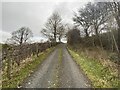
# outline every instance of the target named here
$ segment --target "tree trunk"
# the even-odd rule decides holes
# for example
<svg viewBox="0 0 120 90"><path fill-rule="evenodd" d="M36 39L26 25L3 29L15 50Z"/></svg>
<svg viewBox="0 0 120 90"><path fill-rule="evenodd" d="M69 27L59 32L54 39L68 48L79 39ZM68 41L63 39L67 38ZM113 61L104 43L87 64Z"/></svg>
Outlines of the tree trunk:
<svg viewBox="0 0 120 90"><path fill-rule="evenodd" d="M93 38L92 37L93 41L93 47L95 47L95 43L94 36L92 36Z"/></svg>
<svg viewBox="0 0 120 90"><path fill-rule="evenodd" d="M120 28L119 26L118 33L118 49L120 52Z"/></svg>
<svg viewBox="0 0 120 90"><path fill-rule="evenodd" d="M89 29L85 29L86 38L87 37L89 37L88 30Z"/></svg>
<svg viewBox="0 0 120 90"><path fill-rule="evenodd" d="M100 45L103 51L103 46L101 37L98 37L100 42Z"/></svg>
<svg viewBox="0 0 120 90"><path fill-rule="evenodd" d="M111 31L112 38L115 45L115 47L118 54L119 52L119 50L118 45L115 39L113 32Z"/></svg>
<svg viewBox="0 0 120 90"><path fill-rule="evenodd" d="M22 45L23 41L23 36L24 32L22 32L20 40L20 45Z"/></svg>
<svg viewBox="0 0 120 90"><path fill-rule="evenodd" d="M57 32L56 27L56 23L55 21L54 30L54 41L56 44L56 34Z"/></svg>
<svg viewBox="0 0 120 90"><path fill-rule="evenodd" d="M61 42L61 38L59 36L59 42Z"/></svg>
<svg viewBox="0 0 120 90"><path fill-rule="evenodd" d="M95 28L95 33L97 37L99 37L98 28Z"/></svg>
<svg viewBox="0 0 120 90"><path fill-rule="evenodd" d="M54 33L54 42L56 42L56 33Z"/></svg>

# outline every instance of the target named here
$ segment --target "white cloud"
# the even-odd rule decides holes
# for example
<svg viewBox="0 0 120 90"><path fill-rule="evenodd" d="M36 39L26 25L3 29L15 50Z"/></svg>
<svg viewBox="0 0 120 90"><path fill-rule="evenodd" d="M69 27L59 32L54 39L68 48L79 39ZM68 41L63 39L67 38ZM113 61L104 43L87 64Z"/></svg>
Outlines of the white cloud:
<svg viewBox="0 0 120 90"><path fill-rule="evenodd" d="M2 2L57 2L55 3L60 2L93 2L95 0L43 0L45 1L41 0L2 0Z"/></svg>
<svg viewBox="0 0 120 90"><path fill-rule="evenodd" d="M0 38L0 42L5 43L7 39L11 37L11 34L7 32L0 30L1 37Z"/></svg>
<svg viewBox="0 0 120 90"><path fill-rule="evenodd" d="M31 0L28 2L26 2L27 0L21 2L22 1L20 0L16 0L13 2L11 2L15 0L3 0L2 1L2 26L1 30L4 30L4 34L3 36L4 40L9 37L9 34L7 33L10 33L16 30L17 30L23 26L25 26L29 27L32 31L34 35L34 37L33 37L35 41L39 41L39 39L43 36L40 33L40 32L47 20L54 11L55 10L61 11L60 12L60 13L65 22L68 23L72 24L73 11L78 11L76 10L87 2L92 0L80 0L82 1L80 2L77 0L71 0L67 1L63 0L46 0L43 2L42 2L43 0L40 2L36 2L36 0ZM35 2L30 2L30 1L34 1ZM16 2L19 1L21 1L20 2ZM40 37L40 38L37 37L41 36ZM85 2L83 1L87 1Z"/></svg>
<svg viewBox="0 0 120 90"><path fill-rule="evenodd" d="M86 2L81 2L83 3L79 2L68 2L70 3L66 2L62 2L58 4L54 7L56 7L55 10L59 12L61 15L64 21L64 22L68 23L73 24L73 20L72 19L74 15L74 12L78 11L78 9L82 7Z"/></svg>
<svg viewBox="0 0 120 90"><path fill-rule="evenodd" d="M52 13L54 5L54 3L28 3L23 2L22 4L22 2L18 3L14 2L12 3L3 3L3 14L2 12L3 16L3 30L8 31L6 32L11 32L17 30L23 26L27 26L28 27L33 31L34 35L39 35L40 33L40 31L47 19Z"/></svg>
<svg viewBox="0 0 120 90"><path fill-rule="evenodd" d="M32 43L37 42L44 42L48 40L49 39L47 39L43 37L37 36L33 36L35 37L30 38Z"/></svg>

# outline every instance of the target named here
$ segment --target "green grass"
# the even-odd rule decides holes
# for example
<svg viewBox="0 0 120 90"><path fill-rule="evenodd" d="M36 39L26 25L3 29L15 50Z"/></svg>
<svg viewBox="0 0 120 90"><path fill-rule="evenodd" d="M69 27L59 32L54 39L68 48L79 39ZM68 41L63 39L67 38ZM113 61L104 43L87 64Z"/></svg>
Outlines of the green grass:
<svg viewBox="0 0 120 90"><path fill-rule="evenodd" d="M24 67L18 72L13 74L12 78L10 80L6 80L2 82L2 88L15 88L22 83L24 79L28 76L30 76L28 75L36 69L34 68L38 68L37 67L49 54L54 48L49 48L51 49L48 49L45 51L41 53L40 53L39 57L35 57L35 56L32 57L33 61L28 64L24 65L26 66Z"/></svg>
<svg viewBox="0 0 120 90"><path fill-rule="evenodd" d="M59 64L63 63L62 62L62 53L63 55L62 50L60 47L59 52Z"/></svg>
<svg viewBox="0 0 120 90"><path fill-rule="evenodd" d="M90 59L83 55L84 54L79 54L71 49L69 49L69 51L72 56L76 62L85 73L90 80L91 80L93 87L98 88L117 88L119 86L118 83L119 81L118 76L116 72L111 71L109 67L106 67L104 66L97 60Z"/></svg>

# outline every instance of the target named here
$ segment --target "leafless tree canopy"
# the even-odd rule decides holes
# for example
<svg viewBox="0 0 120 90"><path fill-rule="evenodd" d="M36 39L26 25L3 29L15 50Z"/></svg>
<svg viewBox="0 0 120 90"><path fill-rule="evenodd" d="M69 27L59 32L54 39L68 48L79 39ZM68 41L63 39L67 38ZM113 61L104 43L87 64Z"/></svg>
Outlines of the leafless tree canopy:
<svg viewBox="0 0 120 90"><path fill-rule="evenodd" d="M48 20L45 26L45 29L44 27L42 31L41 31L45 36L49 38L50 41L56 42L57 38L58 35L59 40L60 42L63 35L65 28L64 30L64 25L62 24L62 20L60 16L57 12L54 12L50 18Z"/></svg>
<svg viewBox="0 0 120 90"><path fill-rule="evenodd" d="M88 31L90 27L94 27L95 32L93 32L97 35L99 35L99 32L104 28L100 28L103 27L105 22L109 19L107 4L104 2L100 2L96 3L92 4L94 3L89 3L85 6L86 7L81 9L77 12L79 13L77 15L76 13L73 19L76 25L77 23L78 26L82 26L84 29L84 33L85 31L86 36L89 36L90 32L89 34L90 30L88 33Z"/></svg>
<svg viewBox="0 0 120 90"><path fill-rule="evenodd" d="M12 32L12 37L8 40L11 41L13 43L21 45L27 43L30 38L31 36L32 38L32 34L33 35L31 30L27 27L21 27L19 30Z"/></svg>
<svg viewBox="0 0 120 90"><path fill-rule="evenodd" d="M84 44L88 45L99 46L103 49L104 48L111 49L113 52L114 50L117 51L119 54L119 43L118 45L119 40L120 40L118 35L120 35L119 33L120 31L120 2L96 2L92 3L90 2L86 4L85 7L79 9L78 12L75 12L73 19L75 26L79 27L80 33L82 37L83 35L82 39L83 37L82 41L84 41ZM86 34L84 35L81 34ZM81 28L82 26L82 30ZM68 38L70 38L69 36ZM83 32L85 33L82 33Z"/></svg>

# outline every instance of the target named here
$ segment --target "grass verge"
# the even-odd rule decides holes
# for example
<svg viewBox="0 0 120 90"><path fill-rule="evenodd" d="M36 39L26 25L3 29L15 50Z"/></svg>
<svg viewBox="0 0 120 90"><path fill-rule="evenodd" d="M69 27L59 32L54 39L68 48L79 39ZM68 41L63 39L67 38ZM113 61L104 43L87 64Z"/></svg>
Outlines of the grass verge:
<svg viewBox="0 0 120 90"><path fill-rule="evenodd" d="M104 66L97 60L92 59L88 58L82 54L78 54L78 53L71 49L68 49L71 55L79 66L80 66L81 70L82 68L83 70L89 79L91 80L93 87L98 88L118 88L119 86L118 72L114 71L116 72L111 71L109 67L106 67Z"/></svg>
<svg viewBox="0 0 120 90"><path fill-rule="evenodd" d="M32 57L33 61L32 61L27 64L22 68L19 70L19 72L13 74L12 78L9 80L7 79L2 82L2 88L16 88L22 83L24 79L32 73L38 65L42 63L42 62L50 53L51 52L52 52L54 48L50 48L45 51L41 53L40 53L39 57L35 57L35 56Z"/></svg>

